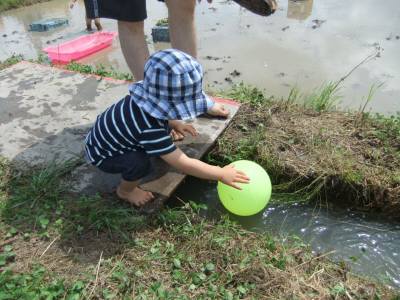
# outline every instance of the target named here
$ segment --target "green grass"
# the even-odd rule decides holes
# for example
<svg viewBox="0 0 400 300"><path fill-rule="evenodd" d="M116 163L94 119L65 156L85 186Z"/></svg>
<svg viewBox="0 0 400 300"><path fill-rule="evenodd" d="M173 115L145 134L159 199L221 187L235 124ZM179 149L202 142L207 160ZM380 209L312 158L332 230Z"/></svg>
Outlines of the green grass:
<svg viewBox="0 0 400 300"><path fill-rule="evenodd" d="M339 94L340 86L335 82L331 82L324 85L310 94L304 97L304 105L318 112L330 111L330 110L334 109L339 102L341 98Z"/></svg>
<svg viewBox="0 0 400 300"><path fill-rule="evenodd" d="M0 274L0 285L2 288L0 291L0 299L24 299L28 300L33 299L81 299L82 293L84 286L82 282L78 281L72 284L65 284L65 281L61 278L52 279L45 267L41 265L35 265L29 273L16 273L9 269L3 270Z"/></svg>
<svg viewBox="0 0 400 300"><path fill-rule="evenodd" d="M37 3L49 1L50 0L1 0L0 3L0 12L6 11L7 10L30 5Z"/></svg>
<svg viewBox="0 0 400 300"><path fill-rule="evenodd" d="M0 165L0 196L1 202L0 243L8 240L0 257L0 299L217 299L256 299L267 297L272 299L303 298L329 298L332 293L340 299L342 293L358 298L381 297L390 295L389 291L377 283L373 293L360 288L370 282L350 274L343 266L334 264L323 258L314 258L309 248L298 239L292 238L285 244L269 234L248 232L225 217L214 221L203 219L198 213L205 207L190 203L174 209L169 208L150 216L141 215L131 207L106 196L82 197L67 194L67 179L76 162L53 164L46 168L27 173L16 172L4 159ZM48 249L44 257L39 254L44 253L43 249Z"/></svg>
<svg viewBox="0 0 400 300"><path fill-rule="evenodd" d="M234 99L241 102L242 103L249 103L255 105L260 105L264 104L269 101L268 100L264 94L263 91L260 90L256 87L241 82L241 83L233 85L231 89L228 91L221 91L218 95Z"/></svg>
<svg viewBox="0 0 400 300"><path fill-rule="evenodd" d="M23 60L23 57L20 55L14 55L3 61L0 61L0 70L1 70L8 67L13 65Z"/></svg>
<svg viewBox="0 0 400 300"><path fill-rule="evenodd" d="M108 77L117 79L122 80L132 81L133 80L133 76L129 73L123 73L116 71L112 68L109 68L109 69L102 65L98 65L94 66L82 64L74 62L70 62L66 67L66 69L72 71L81 73L86 74L91 74L96 75L102 77Z"/></svg>
<svg viewBox="0 0 400 300"><path fill-rule="evenodd" d="M156 26L168 26L169 23L168 18L164 18L162 19L161 19L156 22Z"/></svg>
<svg viewBox="0 0 400 300"><path fill-rule="evenodd" d="M108 68L100 64L95 66L82 64L75 62L71 62L65 66L65 69L76 72L86 74L96 75L101 77L105 77L112 78L120 80L133 81L133 76L129 73L119 72L112 68ZM0 62L0 70L4 69L25 59L21 55L14 55L4 61ZM37 59L33 59L29 60L30 62L37 63L45 65L52 65L48 58L45 54L41 53Z"/></svg>
<svg viewBox="0 0 400 300"><path fill-rule="evenodd" d="M308 94L301 92L298 87L292 87L286 99L282 99L280 105L279 103L280 108L288 108L292 105L297 104L297 105L302 104L304 107L309 108L317 112L321 112L333 110L339 102L341 98L339 94L340 86L337 82L331 82L324 85ZM259 106L262 105L271 104L274 99L271 97L267 97L263 91L254 86L248 85L242 82L234 85L229 91L220 92L220 95L234 99L241 102Z"/></svg>

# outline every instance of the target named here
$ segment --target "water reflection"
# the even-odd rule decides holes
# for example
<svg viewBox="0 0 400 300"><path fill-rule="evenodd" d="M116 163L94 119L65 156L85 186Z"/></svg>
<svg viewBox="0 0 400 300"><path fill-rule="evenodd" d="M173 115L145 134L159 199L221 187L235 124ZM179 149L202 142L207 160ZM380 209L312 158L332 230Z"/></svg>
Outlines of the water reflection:
<svg viewBox="0 0 400 300"><path fill-rule="evenodd" d="M308 18L311 15L313 7L313 0L288 0L287 17L287 18L291 19L304 20Z"/></svg>

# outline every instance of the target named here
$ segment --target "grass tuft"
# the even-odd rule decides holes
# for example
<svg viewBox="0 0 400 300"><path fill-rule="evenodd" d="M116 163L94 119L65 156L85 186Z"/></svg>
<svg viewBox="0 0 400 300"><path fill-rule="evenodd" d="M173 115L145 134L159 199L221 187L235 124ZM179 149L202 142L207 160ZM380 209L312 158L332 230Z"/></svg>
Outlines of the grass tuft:
<svg viewBox="0 0 400 300"><path fill-rule="evenodd" d="M108 69L103 65L98 65L94 66L82 64L74 62L70 62L66 67L66 69L72 71L81 73L86 74L93 74L102 77L108 77L117 79L122 80L132 81L133 80L133 76L129 73L124 73L118 72L112 68Z"/></svg>
<svg viewBox="0 0 400 300"><path fill-rule="evenodd" d="M256 87L249 85L247 85L242 82L238 84L235 84L232 88L232 89L227 92L221 92L221 94L219 95L226 97L234 99L241 102L242 103L250 103L254 105L259 105L263 104L268 101L263 92L261 91Z"/></svg>
<svg viewBox="0 0 400 300"><path fill-rule="evenodd" d="M324 85L310 94L310 95L304 97L304 105L307 107L319 112L329 111L335 108L339 101L340 101L341 97L338 93L340 89L340 87L337 82L331 82Z"/></svg>
<svg viewBox="0 0 400 300"><path fill-rule="evenodd" d="M156 26L167 26L169 25L169 21L168 18L165 18L161 19L156 22Z"/></svg>
<svg viewBox="0 0 400 300"><path fill-rule="evenodd" d="M4 69L17 63L23 60L23 56L21 55L13 55L7 59L3 61L0 61L0 70Z"/></svg>

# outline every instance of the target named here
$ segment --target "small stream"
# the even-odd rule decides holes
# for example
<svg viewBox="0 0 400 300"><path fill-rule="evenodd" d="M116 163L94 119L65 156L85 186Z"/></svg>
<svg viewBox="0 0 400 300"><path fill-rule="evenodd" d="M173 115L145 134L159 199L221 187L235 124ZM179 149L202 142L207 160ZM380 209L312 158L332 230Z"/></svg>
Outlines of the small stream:
<svg viewBox="0 0 400 300"><path fill-rule="evenodd" d="M177 191L175 195L181 199L188 200L207 205L208 209L203 212L206 217L217 218L222 214L228 213L232 220L236 221L248 230L263 232L263 231L275 233L284 240L290 235L298 236L305 242L310 244L315 254L331 252L330 258L336 261L344 261L350 265L352 271L381 280L393 286L400 288L400 223L394 223L389 220L377 219L372 216L339 208L329 210L325 208L313 206L308 204L286 204L270 203L263 212L251 217L240 217L230 214L222 206L219 201L215 183L190 178Z"/></svg>

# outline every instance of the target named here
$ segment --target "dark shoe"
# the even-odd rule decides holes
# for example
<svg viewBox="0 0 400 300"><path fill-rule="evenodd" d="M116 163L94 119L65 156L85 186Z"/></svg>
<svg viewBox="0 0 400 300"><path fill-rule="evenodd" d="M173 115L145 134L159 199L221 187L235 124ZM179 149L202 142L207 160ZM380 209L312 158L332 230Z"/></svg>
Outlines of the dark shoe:
<svg viewBox="0 0 400 300"><path fill-rule="evenodd" d="M243 7L256 14L263 16L268 16L272 14L276 11L277 5L275 0L233 0L237 3Z"/></svg>

